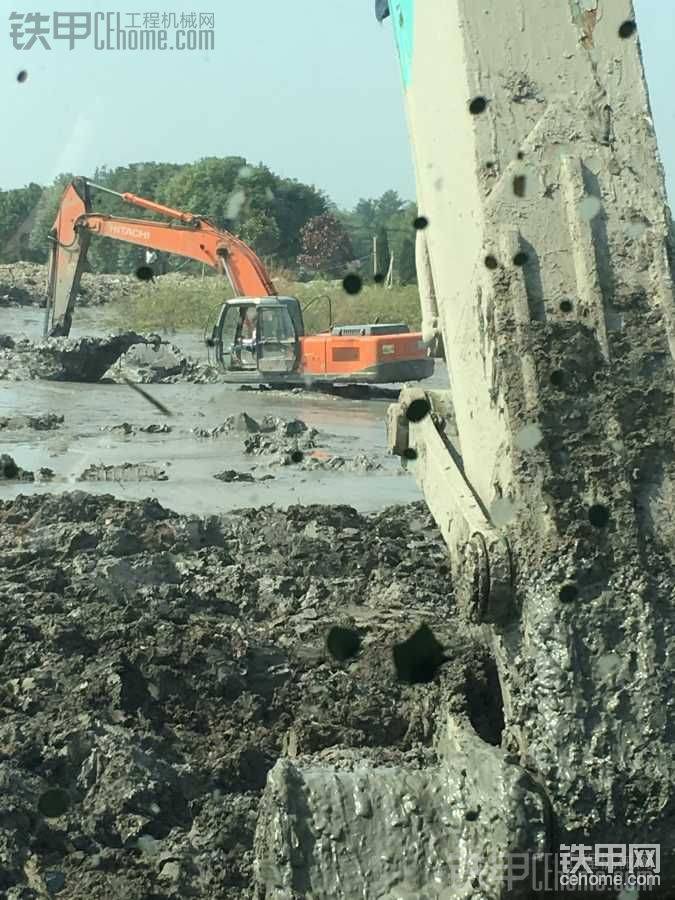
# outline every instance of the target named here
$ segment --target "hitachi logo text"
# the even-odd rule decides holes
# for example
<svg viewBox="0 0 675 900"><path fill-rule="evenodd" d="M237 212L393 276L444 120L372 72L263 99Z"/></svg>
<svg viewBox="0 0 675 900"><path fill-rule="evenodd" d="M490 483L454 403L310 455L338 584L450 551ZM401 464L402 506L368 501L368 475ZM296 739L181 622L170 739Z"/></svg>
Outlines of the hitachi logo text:
<svg viewBox="0 0 675 900"><path fill-rule="evenodd" d="M114 225L110 225L110 233L113 234L131 238L138 238L146 240L150 240L150 233L149 231L134 227L122 225Z"/></svg>

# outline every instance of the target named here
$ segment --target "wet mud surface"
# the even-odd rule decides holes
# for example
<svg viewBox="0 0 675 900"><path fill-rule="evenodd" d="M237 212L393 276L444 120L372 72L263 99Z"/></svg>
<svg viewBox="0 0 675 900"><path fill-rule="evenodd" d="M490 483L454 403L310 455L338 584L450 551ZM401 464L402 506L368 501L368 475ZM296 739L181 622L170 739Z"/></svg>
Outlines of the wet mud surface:
<svg viewBox="0 0 675 900"><path fill-rule="evenodd" d="M371 390L357 385L330 395L323 391L240 389L235 385L196 382L190 377L167 375L168 383L146 378L136 374L148 396L171 414L165 414L120 379L135 374L125 362L117 383L31 380L0 380L0 450L11 455L19 467L32 473L50 469L53 474L30 486L6 479L0 486L0 498L8 499L23 491L61 492L76 487L84 471L101 471L101 480L87 482L88 491L111 493L126 499L153 497L178 512L210 514L245 506L348 502L363 512L375 511L389 504L417 501L421 496L413 478L404 474L398 460L388 455L385 448L385 418L387 405L397 394L396 385ZM12 341L40 341L42 310L26 307L2 311L2 331L10 332ZM97 309L78 309L71 340L105 334L104 323ZM180 348L181 357L203 367L208 359L197 335L178 335L162 339ZM108 478L105 471L150 467L167 473L165 482ZM219 480L216 475L234 471L240 478ZM153 345L130 348L153 353ZM274 419L287 423L277 434ZM443 382L442 369L433 380ZM36 422L51 423L49 428L37 426ZM286 433L295 426L300 428L297 434Z"/></svg>
<svg viewBox="0 0 675 900"><path fill-rule="evenodd" d="M77 491L58 496L24 496L0 503L0 593L5 617L0 649L0 784L0 892L10 900L47 897L139 900L173 898L249 898L252 890L253 841L258 805L268 770L282 754L320 754L352 750L379 763L430 763L435 709L442 700L476 717L489 694L490 662L484 650L466 635L459 642L445 547L422 504L395 507L367 517L347 506L248 509L232 514L202 518L175 515L154 501L127 502ZM423 679L405 656L412 636L429 645L425 624L434 634Z"/></svg>

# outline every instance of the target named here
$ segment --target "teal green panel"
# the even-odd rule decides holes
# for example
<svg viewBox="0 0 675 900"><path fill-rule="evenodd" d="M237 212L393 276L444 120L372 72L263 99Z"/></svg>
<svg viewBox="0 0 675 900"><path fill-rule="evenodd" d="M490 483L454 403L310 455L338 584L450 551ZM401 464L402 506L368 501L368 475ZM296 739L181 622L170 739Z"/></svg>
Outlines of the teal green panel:
<svg viewBox="0 0 675 900"><path fill-rule="evenodd" d="M415 0L391 0L390 5L391 16L393 21L404 85L407 89L410 83L412 75L412 62L414 38L414 10Z"/></svg>

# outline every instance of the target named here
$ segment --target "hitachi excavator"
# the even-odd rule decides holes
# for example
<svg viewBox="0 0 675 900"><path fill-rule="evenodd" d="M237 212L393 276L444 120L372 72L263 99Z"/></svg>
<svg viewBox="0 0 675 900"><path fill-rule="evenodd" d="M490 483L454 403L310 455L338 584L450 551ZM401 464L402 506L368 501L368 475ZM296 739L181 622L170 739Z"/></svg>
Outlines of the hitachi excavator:
<svg viewBox="0 0 675 900"><path fill-rule="evenodd" d="M449 550L455 595L447 598L462 634L483 639L497 665L500 738L488 740L456 706L436 709L436 763L427 769L375 765L354 752L339 765L320 758L284 759L269 775L257 836L259 897L272 900L311 896L315 900L500 900L507 897L675 897L675 522L673 237L632 5L628 0L377 0L378 16L390 20L397 43L417 178L418 206L429 224L418 236L418 277L421 285L424 341L442 338L449 376L448 390L405 389L389 415L390 446L414 472Z"/></svg>
<svg viewBox="0 0 675 900"><path fill-rule="evenodd" d="M45 335L52 337L69 335L77 294L91 236L97 235L197 260L227 277L236 296L223 304L207 343L230 382L310 385L315 382L340 383L397 383L423 380L433 373L434 363L420 333L411 332L406 324L339 325L320 335L305 335L301 305L295 297L279 296L264 266L251 248L231 233L218 229L207 218L180 211L130 193L117 193L78 176L65 189L50 237ZM123 201L167 218L168 222L123 217L91 212L90 188L107 192ZM256 326L249 341L245 338L246 324L255 315Z"/></svg>

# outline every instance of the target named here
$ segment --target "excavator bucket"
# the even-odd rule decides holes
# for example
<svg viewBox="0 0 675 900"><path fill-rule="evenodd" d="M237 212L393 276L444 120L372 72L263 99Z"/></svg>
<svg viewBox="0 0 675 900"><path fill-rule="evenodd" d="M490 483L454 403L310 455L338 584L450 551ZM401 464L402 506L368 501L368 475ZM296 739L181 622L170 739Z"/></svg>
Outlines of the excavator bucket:
<svg viewBox="0 0 675 900"><path fill-rule="evenodd" d="M422 230L419 249L425 340L441 339L451 380L448 391L405 390L389 416L390 444L412 467L450 551L457 608L467 636L478 628L497 664L505 723L498 746L487 746L469 723L438 710L438 767L423 773L373 766L353 758L337 767L309 759L280 763L271 775L258 837L262 897L500 899L535 895L547 865L556 871L547 896L632 896L675 896L675 450L673 445L675 320L672 229L644 77L633 7L628 0L437 0L390 0L377 4L381 19L389 12L398 47L416 170Z"/></svg>
<svg viewBox="0 0 675 900"><path fill-rule="evenodd" d="M50 244L48 268L47 304L45 318L45 336L67 336L70 332L72 313L90 239L90 232L77 226L79 218L90 211L91 207L87 183L84 178L75 178L68 186L63 195L54 224L49 236Z"/></svg>

